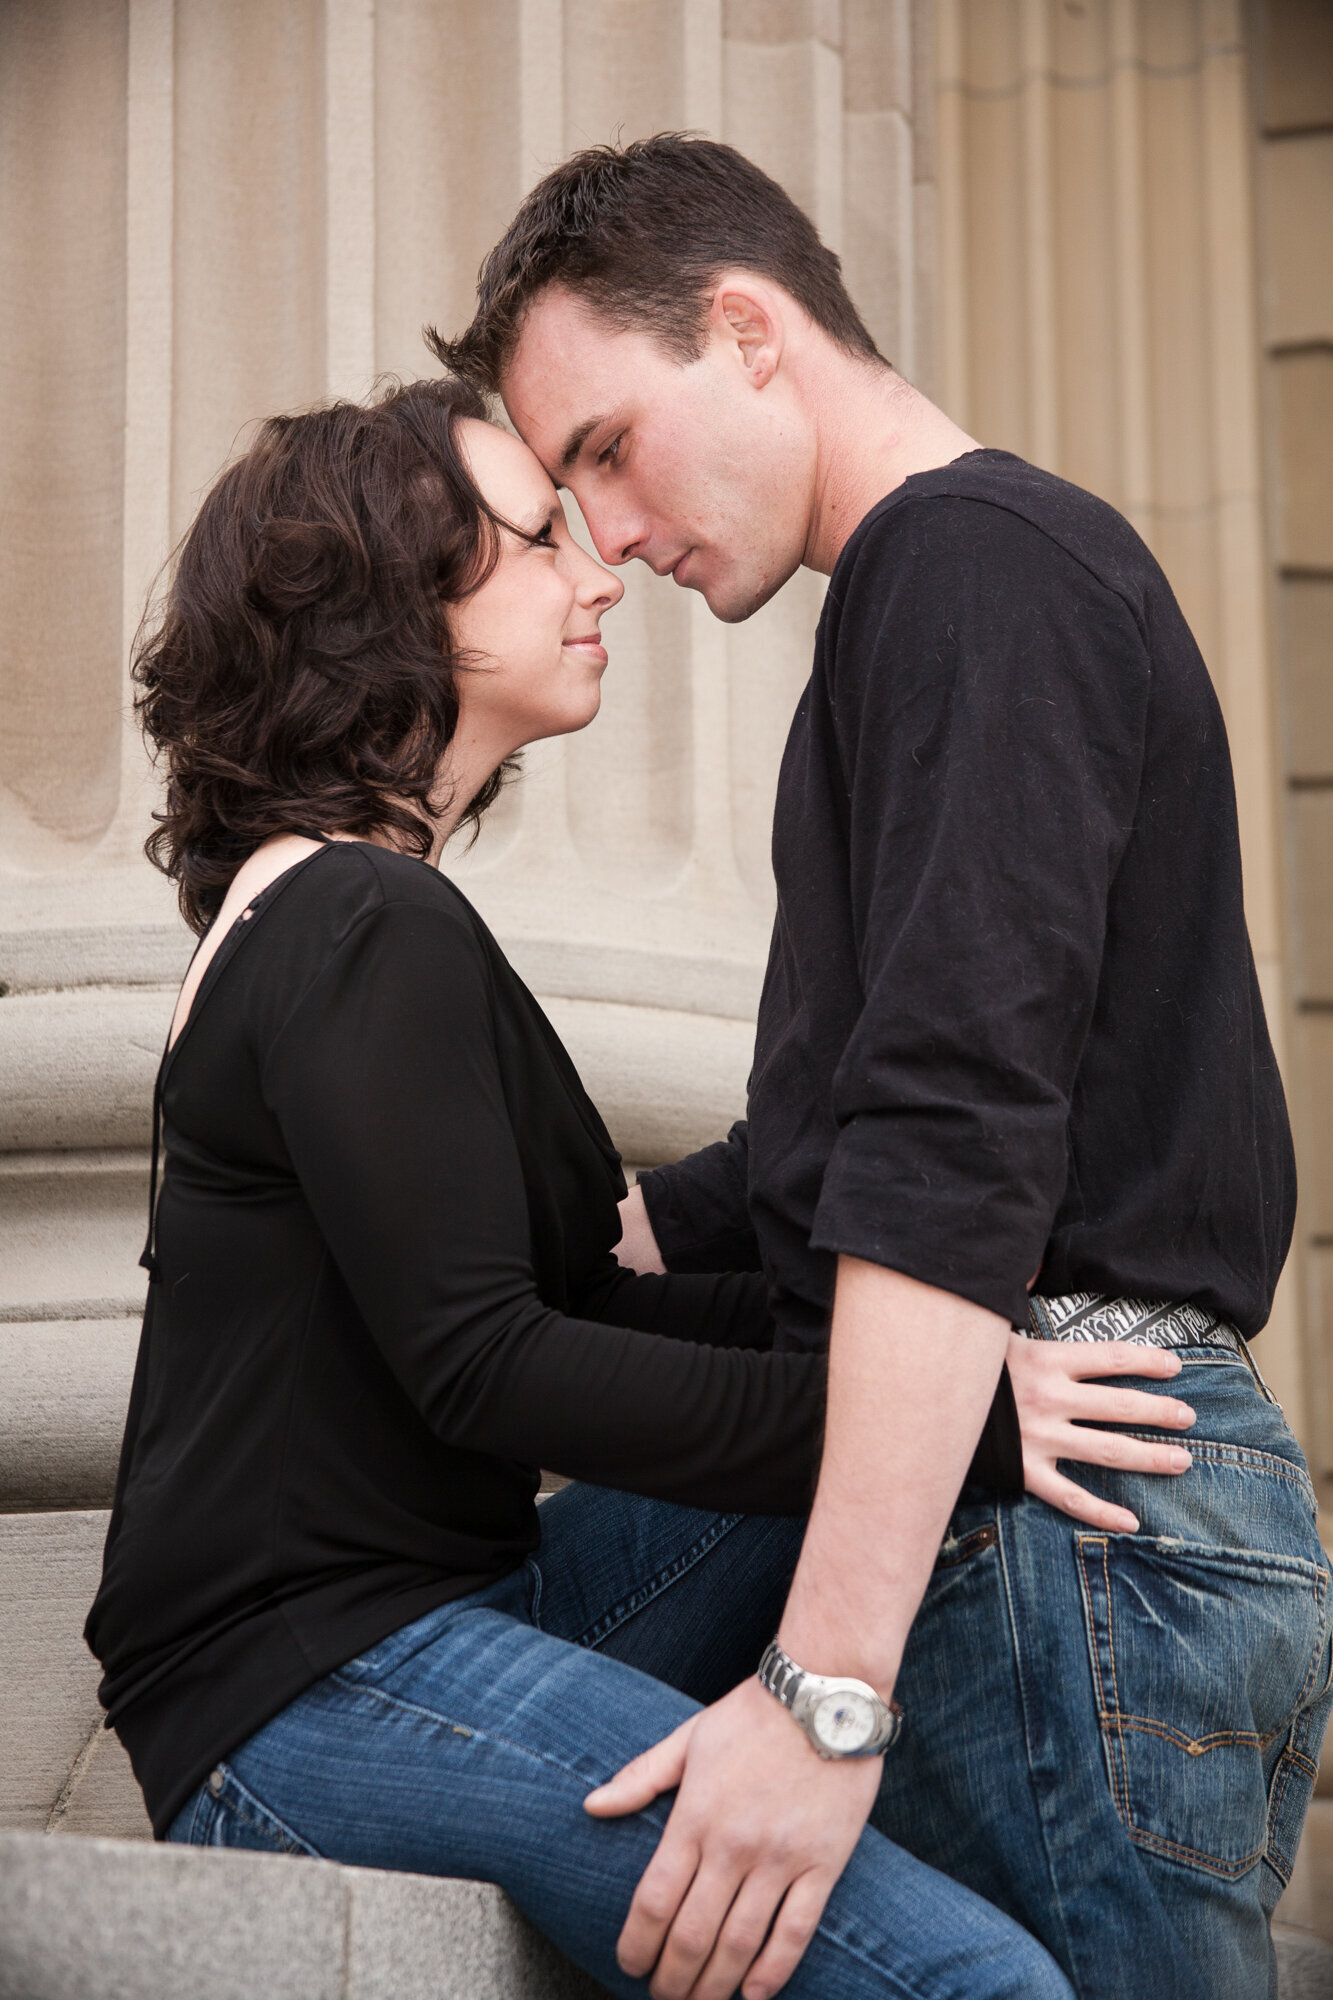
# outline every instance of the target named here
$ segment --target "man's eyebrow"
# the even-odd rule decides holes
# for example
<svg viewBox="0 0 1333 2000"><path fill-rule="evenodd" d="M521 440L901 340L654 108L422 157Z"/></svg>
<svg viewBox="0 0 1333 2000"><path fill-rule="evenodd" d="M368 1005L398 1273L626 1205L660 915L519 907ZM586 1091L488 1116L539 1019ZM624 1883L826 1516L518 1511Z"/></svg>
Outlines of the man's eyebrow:
<svg viewBox="0 0 1333 2000"><path fill-rule="evenodd" d="M598 427L609 420L604 414L598 414L580 424L569 434L558 463L560 472L568 472L575 463L588 439Z"/></svg>

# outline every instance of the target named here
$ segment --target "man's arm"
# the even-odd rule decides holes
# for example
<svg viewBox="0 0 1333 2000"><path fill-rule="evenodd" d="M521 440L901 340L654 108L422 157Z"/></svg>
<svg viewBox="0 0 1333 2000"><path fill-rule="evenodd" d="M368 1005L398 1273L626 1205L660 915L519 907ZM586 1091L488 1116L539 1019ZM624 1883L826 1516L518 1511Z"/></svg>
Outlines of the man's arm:
<svg viewBox="0 0 1333 2000"><path fill-rule="evenodd" d="M866 1679L887 1699L893 1689L903 1648L998 1380L1010 1329L1002 1318L959 1298L870 1263L844 1256L839 1263L831 1339L826 1440L818 1493L779 1635L782 1646L803 1668ZM639 1809L663 1790L680 1787L666 1830L634 1899L620 1942L620 1963L633 1976L653 1975L653 2000L724 2000L742 1980L743 2000L768 2000L794 1971L867 1818L878 1784L879 1760L826 1762L758 1681L747 1682L633 1763L586 1802L604 1817Z"/></svg>

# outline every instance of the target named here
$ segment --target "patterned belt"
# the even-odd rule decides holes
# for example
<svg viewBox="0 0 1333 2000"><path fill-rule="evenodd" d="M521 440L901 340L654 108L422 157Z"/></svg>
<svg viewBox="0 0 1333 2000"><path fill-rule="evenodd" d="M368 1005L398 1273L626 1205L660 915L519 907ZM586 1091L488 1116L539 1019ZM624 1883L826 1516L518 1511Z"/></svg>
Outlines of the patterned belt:
<svg viewBox="0 0 1333 2000"><path fill-rule="evenodd" d="M1229 1349L1248 1361L1244 1344L1235 1326L1195 1305L1090 1294L1030 1297L1027 1334L1031 1337L1072 1342L1123 1341L1162 1347L1208 1347Z"/></svg>

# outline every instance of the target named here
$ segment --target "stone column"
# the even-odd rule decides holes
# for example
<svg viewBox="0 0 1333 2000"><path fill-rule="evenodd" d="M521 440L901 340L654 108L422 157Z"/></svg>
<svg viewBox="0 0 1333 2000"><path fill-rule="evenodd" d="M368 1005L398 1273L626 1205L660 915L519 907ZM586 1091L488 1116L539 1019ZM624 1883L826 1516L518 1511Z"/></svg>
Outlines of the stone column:
<svg viewBox="0 0 1333 2000"><path fill-rule="evenodd" d="M1303 1196L1293 1260L1305 1293L1307 1436L1327 1507L1333 1495L1333 9L1292 0L1265 0L1255 10L1255 109L1258 137L1260 287L1273 651L1279 720L1278 763L1283 789L1293 1013L1289 1074Z"/></svg>
<svg viewBox="0 0 1333 2000"><path fill-rule="evenodd" d="M419 329L470 317L476 266L538 174L580 145L682 126L733 139L783 181L839 249L883 351L929 379L933 350L930 9L899 0L181 0L11 0L0 12L0 325L10 366L0 384L0 516L7 554L0 581L0 1224L0 1597L9 1612L0 1649L0 1823L68 1830L143 1831L143 1816L114 1740L99 1732L94 1670L78 1635L94 1586L137 1327L152 1079L190 945L169 889L141 857L155 788L130 718L126 659L153 575L254 420L432 367ZM629 1159L665 1158L718 1135L741 1108L772 901L767 834L778 754L808 663L821 585L802 576L752 624L731 632L671 585L636 573L613 620L604 717L585 737L535 750L473 850L448 862L544 999Z"/></svg>

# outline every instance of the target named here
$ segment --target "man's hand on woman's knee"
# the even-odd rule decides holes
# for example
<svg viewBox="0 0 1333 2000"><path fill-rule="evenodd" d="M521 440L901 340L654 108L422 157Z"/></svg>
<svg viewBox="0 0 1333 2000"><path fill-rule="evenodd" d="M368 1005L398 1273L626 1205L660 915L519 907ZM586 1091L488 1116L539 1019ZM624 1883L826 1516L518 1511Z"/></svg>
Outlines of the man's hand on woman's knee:
<svg viewBox="0 0 1333 2000"><path fill-rule="evenodd" d="M639 1883L618 1944L618 1962L632 1976L649 1978L653 2000L728 2000L739 1986L744 2000L769 2000L791 1977L813 1935L829 1895L852 1853L877 1794L881 1759L826 1761L818 1756L798 1726L756 1680L750 1679L636 1759L584 1801L590 1813L608 1818L641 1810L664 1791L679 1790L658 1849Z"/></svg>

